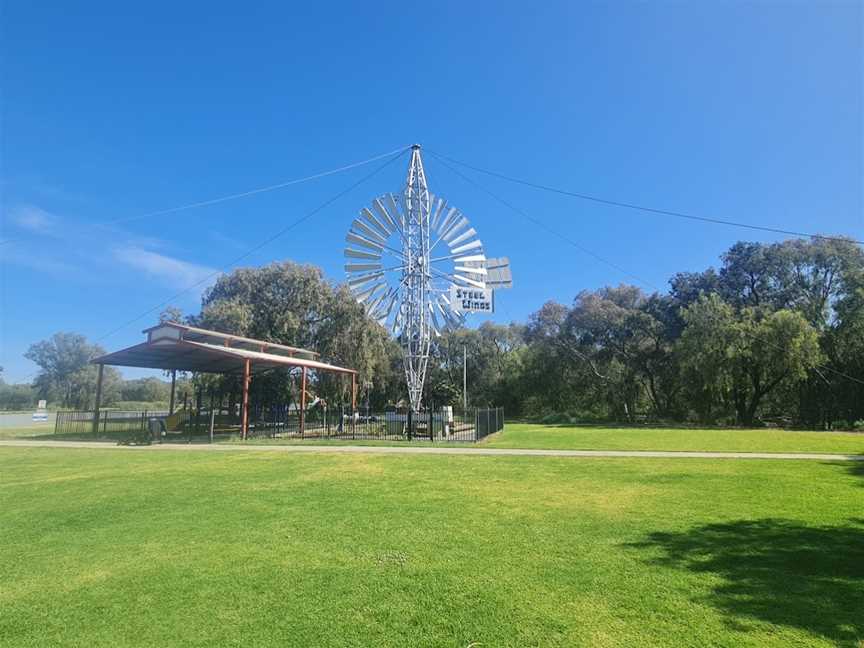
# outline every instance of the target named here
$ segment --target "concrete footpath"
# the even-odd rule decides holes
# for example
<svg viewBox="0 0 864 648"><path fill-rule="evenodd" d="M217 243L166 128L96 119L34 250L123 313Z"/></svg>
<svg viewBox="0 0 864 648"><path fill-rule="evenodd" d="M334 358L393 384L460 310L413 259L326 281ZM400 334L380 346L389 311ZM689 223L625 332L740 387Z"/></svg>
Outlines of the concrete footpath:
<svg viewBox="0 0 864 648"><path fill-rule="evenodd" d="M431 446L286 445L238 444L159 444L148 446L122 446L104 442L63 441L11 439L0 441L0 447L33 448L116 450L135 452L276 452L297 453L394 454L496 456L530 456L583 458L602 457L655 458L742 459L844 461L864 461L864 455L820 453L786 453L667 451L641 451L512 449L477 447Z"/></svg>

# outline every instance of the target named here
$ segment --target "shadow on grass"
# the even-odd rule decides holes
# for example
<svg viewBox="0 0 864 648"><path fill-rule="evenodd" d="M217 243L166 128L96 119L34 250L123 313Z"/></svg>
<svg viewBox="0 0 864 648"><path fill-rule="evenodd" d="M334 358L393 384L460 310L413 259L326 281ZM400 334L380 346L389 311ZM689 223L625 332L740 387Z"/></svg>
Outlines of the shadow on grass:
<svg viewBox="0 0 864 648"><path fill-rule="evenodd" d="M762 519L708 525L677 533L652 533L643 541L629 546L660 551L662 555L650 561L656 564L716 575L723 579L703 601L729 615L729 624L741 626L748 619L799 628L824 637L838 644L857 647L864 636L864 519L852 519L847 526L813 527L787 520Z"/></svg>
<svg viewBox="0 0 864 648"><path fill-rule="evenodd" d="M849 470L850 474L864 479L864 461L856 461L850 463ZM864 486L864 482L862 482L860 486Z"/></svg>

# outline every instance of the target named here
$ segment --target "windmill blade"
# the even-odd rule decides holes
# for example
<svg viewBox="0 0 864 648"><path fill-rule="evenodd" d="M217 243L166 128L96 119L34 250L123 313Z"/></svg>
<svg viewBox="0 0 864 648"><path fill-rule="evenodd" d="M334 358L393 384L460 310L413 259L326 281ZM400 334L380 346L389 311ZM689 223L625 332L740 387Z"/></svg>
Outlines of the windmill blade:
<svg viewBox="0 0 864 648"><path fill-rule="evenodd" d="M457 208L451 207L448 211L446 215L440 223L437 229L438 234L442 235L449 227L451 223L460 213Z"/></svg>
<svg viewBox="0 0 864 648"><path fill-rule="evenodd" d="M384 276L384 272L382 271L357 276L348 280L349 287L359 286L363 284L374 280L379 279Z"/></svg>
<svg viewBox="0 0 864 648"><path fill-rule="evenodd" d="M356 292L355 297L359 302L364 303L369 299L369 297L379 289L386 286L386 282L380 282L369 288L360 292Z"/></svg>
<svg viewBox="0 0 864 648"><path fill-rule="evenodd" d="M361 264L349 263L344 265L344 268L347 273L362 272L381 270L383 267L381 263L365 264Z"/></svg>
<svg viewBox="0 0 864 648"><path fill-rule="evenodd" d="M483 275L487 275L487 271L486 268L478 267L459 266L455 266L454 270L471 274Z"/></svg>
<svg viewBox="0 0 864 648"><path fill-rule="evenodd" d="M365 218L365 219L379 231L380 231L385 238L391 234L393 230L389 229L380 221L374 215L368 208L363 208L360 213L361 217Z"/></svg>
<svg viewBox="0 0 864 648"><path fill-rule="evenodd" d="M433 214L430 220L430 228L434 231L445 209L447 204L446 200L442 198L438 198L438 202Z"/></svg>
<svg viewBox="0 0 864 648"><path fill-rule="evenodd" d="M353 231L383 245L386 245L386 238L380 234L377 230L358 219L355 219L352 223L352 231Z"/></svg>
<svg viewBox="0 0 864 648"><path fill-rule="evenodd" d="M477 231L473 228L469 228L468 230L457 236L451 240L446 237L444 239L450 246L457 245L477 235Z"/></svg>
<svg viewBox="0 0 864 648"><path fill-rule="evenodd" d="M402 229L405 230L405 219L394 198L394 194L387 194L385 197L385 203L388 208L389 209L394 220L402 225Z"/></svg>
<svg viewBox="0 0 864 648"><path fill-rule="evenodd" d="M486 262L486 256L482 254L477 255L472 255L457 257L452 260L456 263L461 263Z"/></svg>
<svg viewBox="0 0 864 648"><path fill-rule="evenodd" d="M391 329L392 334L398 337L401 333L402 319L402 314L401 309L397 309L396 315L392 324Z"/></svg>
<svg viewBox="0 0 864 648"><path fill-rule="evenodd" d="M381 258L381 254L375 254L367 252L355 250L350 248L344 248L344 255L347 257L359 259L380 260Z"/></svg>
<svg viewBox="0 0 864 648"><path fill-rule="evenodd" d="M373 250L383 255L384 248L380 245L363 237L353 233L354 232L349 232L345 238L346 242L353 243Z"/></svg>
<svg viewBox="0 0 864 648"><path fill-rule="evenodd" d="M391 289L391 296L388 304L384 310L384 312L379 321L383 320L386 321L387 317L388 319L398 296L398 291Z"/></svg>
<svg viewBox="0 0 864 648"><path fill-rule="evenodd" d="M458 274L454 275L454 279L465 283L472 286L482 289L486 287L484 282L475 280Z"/></svg>
<svg viewBox="0 0 864 648"><path fill-rule="evenodd" d="M451 309L449 303L444 304L443 305L439 297L439 300L435 302L435 304L445 324L445 327L449 325L449 321L447 318L447 314Z"/></svg>
<svg viewBox="0 0 864 648"><path fill-rule="evenodd" d="M388 318L396 299L398 295L396 291L392 288L384 293L381 300L376 304L374 308L370 308L370 315L381 323L383 323Z"/></svg>
<svg viewBox="0 0 864 648"><path fill-rule="evenodd" d="M498 288L512 288L512 276L510 266L509 258L503 256L502 258L488 259L485 265L489 273L487 280L487 286Z"/></svg>
<svg viewBox="0 0 864 648"><path fill-rule="evenodd" d="M376 198L373 202L373 208L378 215L392 228L391 231L398 230L402 231L402 229L386 210L380 198Z"/></svg>
<svg viewBox="0 0 864 648"><path fill-rule="evenodd" d="M445 234L441 237L445 242L449 242L450 239L460 230L469 224L468 218L462 216L454 222L447 230Z"/></svg>
<svg viewBox="0 0 864 648"><path fill-rule="evenodd" d="M371 315L377 308L382 301L382 300L386 298L388 294L387 289L373 300L370 301L366 310L367 314Z"/></svg>
<svg viewBox="0 0 864 648"><path fill-rule="evenodd" d="M448 326L452 328L456 328L462 324L463 318L451 308L442 309L442 314Z"/></svg>
<svg viewBox="0 0 864 648"><path fill-rule="evenodd" d="M441 335L440 328L441 330L440 322L439 324L435 310L431 301L428 304L431 317L431 325L433 332L436 337L440 337Z"/></svg>
<svg viewBox="0 0 864 648"><path fill-rule="evenodd" d="M479 239L468 243L451 249L452 254L459 254L466 251L479 248L482 248L482 243Z"/></svg>

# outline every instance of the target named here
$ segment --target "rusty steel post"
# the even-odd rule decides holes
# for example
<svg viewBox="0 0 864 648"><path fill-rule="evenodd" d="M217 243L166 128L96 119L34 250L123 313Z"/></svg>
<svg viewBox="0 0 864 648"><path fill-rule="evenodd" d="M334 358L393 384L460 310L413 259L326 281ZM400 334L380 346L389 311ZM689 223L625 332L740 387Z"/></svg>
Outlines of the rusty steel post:
<svg viewBox="0 0 864 648"><path fill-rule="evenodd" d="M98 366L98 370L96 390L94 405L93 428L93 435L94 437L98 436L98 431L103 381L104 365L100 363Z"/></svg>
<svg viewBox="0 0 864 648"><path fill-rule="evenodd" d="M176 378L176 369L171 371L171 385L169 407L169 416L174 414L175 400Z"/></svg>
<svg viewBox="0 0 864 648"><path fill-rule="evenodd" d="M248 432L248 414L249 388L251 368L251 361L246 358L244 365L244 371L242 389L242 416L241 439L246 440Z"/></svg>
<svg viewBox="0 0 864 648"><path fill-rule="evenodd" d="M301 368L301 392L300 429L300 436L303 437L305 430L305 420L306 398L307 371L305 366Z"/></svg>

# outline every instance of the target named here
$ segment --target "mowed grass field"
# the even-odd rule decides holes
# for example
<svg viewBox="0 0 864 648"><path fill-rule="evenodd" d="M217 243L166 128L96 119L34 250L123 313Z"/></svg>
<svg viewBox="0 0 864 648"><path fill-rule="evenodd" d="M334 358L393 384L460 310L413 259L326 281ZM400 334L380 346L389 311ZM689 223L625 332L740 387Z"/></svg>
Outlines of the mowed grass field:
<svg viewBox="0 0 864 648"><path fill-rule="evenodd" d="M799 431L775 429L709 429L559 426L525 423L507 423L503 432L489 437L480 443L480 447L503 448L602 450L702 451L739 452L802 452L856 454L864 454L864 433ZM260 438L242 442L237 439L219 442L271 445L275 444L332 445L406 445L406 442L338 439L296 439ZM0 416L0 439L27 438L52 439L53 425L4 426ZM410 445L434 445L429 442L414 440ZM470 443L454 442L459 447L473 447ZM85 434L80 438L87 441L90 436Z"/></svg>
<svg viewBox="0 0 864 648"><path fill-rule="evenodd" d="M120 450L26 449L0 447L0 646L708 646L861 646L864 629L864 463L808 461L293 454L273 452L157 452Z"/></svg>
<svg viewBox="0 0 864 648"><path fill-rule="evenodd" d="M502 434L493 435L481 443L486 447L599 450L705 451L734 452L798 452L864 454L864 433L796 431L777 429L736 429L722 428L708 429L557 426L523 423L508 423Z"/></svg>

